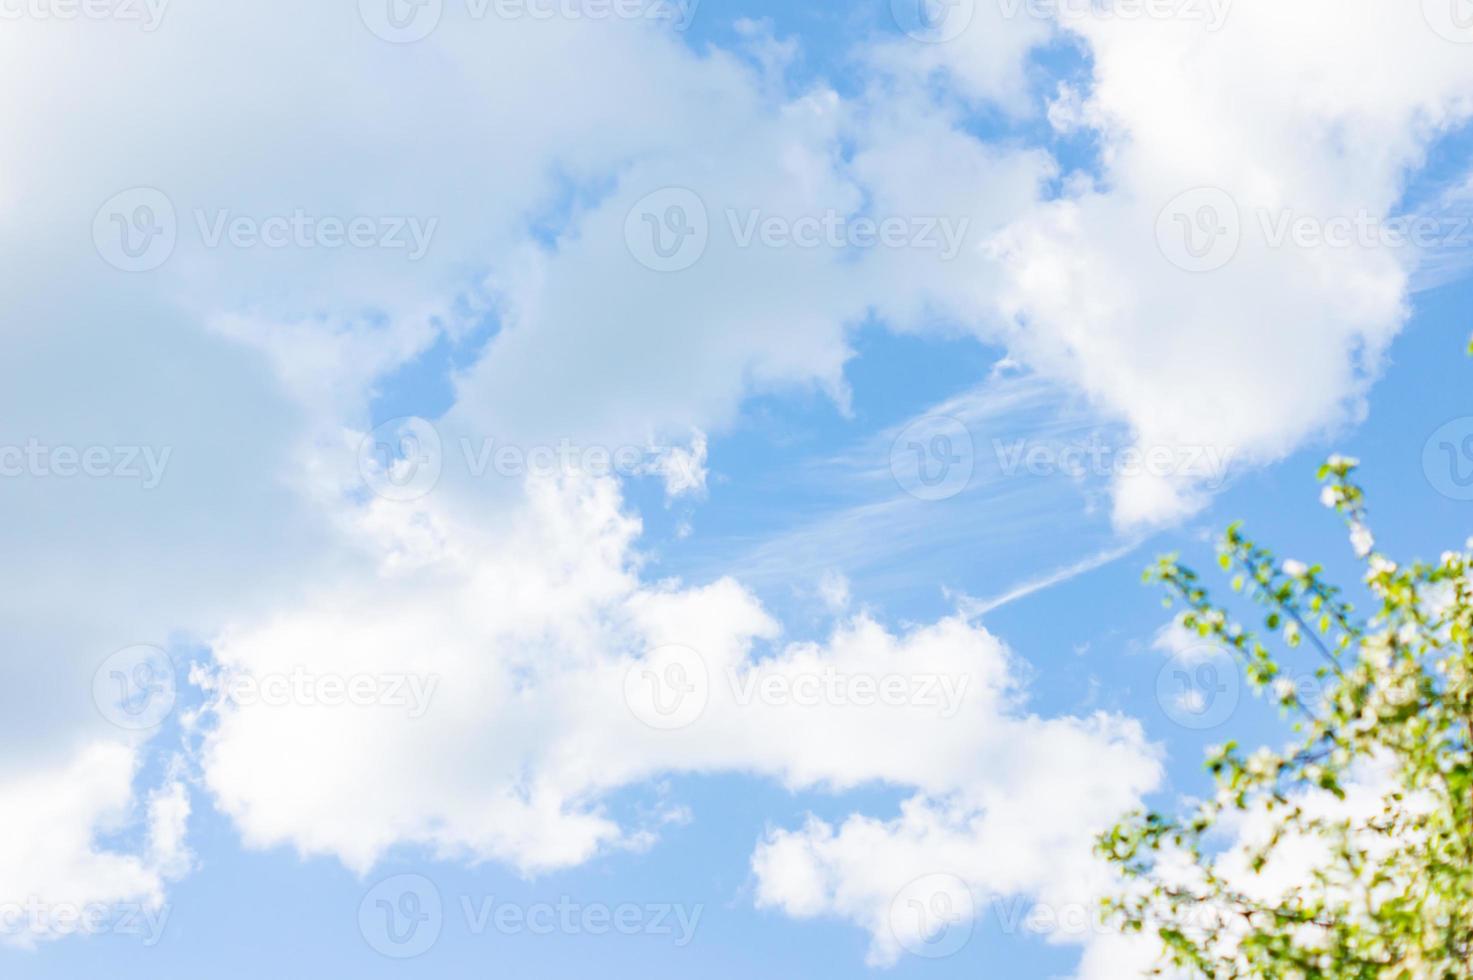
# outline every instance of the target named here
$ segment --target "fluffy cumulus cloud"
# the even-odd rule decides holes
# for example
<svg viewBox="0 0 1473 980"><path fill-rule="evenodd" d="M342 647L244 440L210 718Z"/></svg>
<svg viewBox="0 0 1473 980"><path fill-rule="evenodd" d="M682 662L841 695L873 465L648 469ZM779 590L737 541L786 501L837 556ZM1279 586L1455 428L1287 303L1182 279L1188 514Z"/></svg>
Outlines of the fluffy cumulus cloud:
<svg viewBox="0 0 1473 980"><path fill-rule="evenodd" d="M187 871L190 859L183 837L190 807L183 783L173 779L150 794L141 814L136 814L132 785L138 760L126 746L96 742L56 769L0 780L0 868L3 872L4 894L0 896L0 943L30 947L41 941L125 926L134 929L157 922L164 909L166 883ZM111 847L101 837L137 822L140 816L144 830L142 848Z"/></svg>
<svg viewBox="0 0 1473 980"><path fill-rule="evenodd" d="M1142 449L1212 446L1260 463L1281 457L1308 437L1358 415L1360 400L1388 344L1406 318L1408 277L1417 255L1376 233L1397 215L1407 172L1418 165L1431 142L1468 118L1473 67L1465 48L1432 31L1419 4L1310 2L1289 5L1239 0L1217 24L1187 12L1206 12L1205 4L1164 5L1179 12L1173 17L1094 16L1065 4L1064 27L1088 47L1094 66L1087 96L1069 92L1054 119L1061 128L1087 130L1100 140L1101 173L1072 181L1063 197L1037 210L991 243L1008 273L999 301L1010 319L1015 352L1037 368L1076 385L1133 426ZM1115 514L1122 524L1170 520L1200 504L1198 472L1123 477L1116 490Z"/></svg>
<svg viewBox="0 0 1473 980"><path fill-rule="evenodd" d="M814 818L801 828L774 830L752 857L759 903L801 918L828 916L849 920L871 933L870 964L891 965L907 951L926 955L929 947L946 954L947 931L964 938L984 919L1014 928L1027 917L1034 931L1058 942L1090 943L1101 934L1095 914L1097 900L1109 891L1110 874L1090 856L1100 817L1134 807L1158 779L1156 763L1133 723L1105 715L1084 719L994 718L991 744L980 744L972 769L957 769L954 791L944 796L912 796L892 820L854 814L837 827ZM1040 919L1038 909L1053 913L1051 925Z"/></svg>
<svg viewBox="0 0 1473 980"><path fill-rule="evenodd" d="M790 788L838 792L870 785L908 787L913 794L893 820L855 814L837 829L816 820L761 841L753 860L759 903L799 917L830 915L849 919L874 934L871 961L890 964L914 937L890 919L891 907L919 874L942 874L983 895L1085 906L1104 883L1089 854L1100 821L1137 803L1159 780L1159 762L1137 723L1119 716L1041 718L1027 711L1011 652L982 628L957 616L896 633L862 614L841 619L823 643L784 643L778 625L740 584L726 579L702 587L642 582L629 549L638 526L621 512L612 482L532 483L529 504L489 526L472 511L458 513L438 494L407 507L390 504L374 532L384 548L372 570L259 621L235 623L215 643L217 699L202 758L205 783L251 844L332 855L365 872L393 845L418 844L443 857L503 861L530 873L579 863L604 850L650 846L659 827L621 819L604 805L611 791L669 774L735 772L773 779ZM364 678L362 703L327 705L312 685L272 703L257 695L270 677L297 673L347 689ZM402 561L399 534L411 525L429 529L413 562Z"/></svg>
<svg viewBox="0 0 1473 980"><path fill-rule="evenodd" d="M897 634L863 615L842 620L822 644L787 643L756 599L732 579L699 587L641 581L630 547L638 524L626 515L611 481L533 482L528 503L491 524L433 501L393 510L375 529L380 561L355 580L317 591L308 603L230 626L215 643L217 704L202 758L206 783L252 843L331 854L365 871L394 843L421 843L441 854L507 861L529 872L581 862L602 848L639 845L650 828L620 825L600 804L609 791L663 774L730 771L764 774L790 787L841 790L879 783L914 787L917 807L961 807L999 855L1011 847L1014 858L990 872L999 889L1032 888L1031 874L1076 863L1089 848L1071 815L1052 828L1028 815L1036 807L1068 815L1089 795L1130 803L1156 780L1156 763L1137 726L1121 718L1038 720L1021 705L1009 651L982 628L955 617ZM326 677L365 683L363 703L330 705L312 691L274 701L257 694L269 679L301 671L316 686ZM430 528L411 562L401 560L400 533L413 524Z"/></svg>
<svg viewBox="0 0 1473 980"><path fill-rule="evenodd" d="M1158 763L1135 724L1115 716L1040 718L1028 712L1003 643L964 617L899 630L854 614L819 645L794 644L741 582L654 582L641 572L637 519L612 477L485 478L463 446L674 446L641 474L662 478L669 496L700 494L709 444L754 391L822 390L843 406L851 330L874 317L895 330L973 332L1132 427L1141 446L1230 445L1244 460L1270 460L1349 414L1404 316L1409 263L1383 246L1324 247L1273 238L1284 217L1387 216L1429 142L1466 117L1473 64L1406 4L1236 2L1221 24L977 9L973 21L863 46L856 92L787 82L792 47L747 24L737 48L694 50L658 21L565 18L497 23L450 4L437 28L413 45L383 41L349 4L268 3L175 5L152 32L123 21L20 20L0 34L0 82L23 97L0 105L0 303L0 433L6 446L106 450L111 480L49 480L0 480L6 551L38 558L0 571L5 654L16 678L1 695L0 737L21 749L0 762L7 841L44 828L43 848L0 850L0 900L154 901L181 863L187 802L172 777L140 785L142 744L98 718L90 679L111 651L137 643L210 647L200 772L209 794L252 845L287 844L364 869L400 843L535 871L650 842L653 830L608 811L609 792L665 773L741 771L799 788L910 787L901 813L774 829L753 854L760 903L798 917L840 916L872 933L871 960L886 964L923 937L895 924L894 897L927 874L958 883L947 900L1088 901L1100 884L1086 856L1093 816L1125 808L1155 784ZM402 494L360 451L397 373L437 365L445 351L438 483L428 495ZM1046 118L1100 146L1098 173L1066 172L1038 139L1034 52L1072 44L1087 50L1092 78L1059 96ZM1121 524L1164 521L1191 510L1199 493L1191 473L1121 480L1114 505ZM639 691L676 681L704 707L679 730ZM933 676L932 698L886 699L853 679ZM1085 953L1086 972L1123 954L1096 942ZM981 138L978 112L1009 130L1005 139ZM131 825L148 844L109 843Z"/></svg>

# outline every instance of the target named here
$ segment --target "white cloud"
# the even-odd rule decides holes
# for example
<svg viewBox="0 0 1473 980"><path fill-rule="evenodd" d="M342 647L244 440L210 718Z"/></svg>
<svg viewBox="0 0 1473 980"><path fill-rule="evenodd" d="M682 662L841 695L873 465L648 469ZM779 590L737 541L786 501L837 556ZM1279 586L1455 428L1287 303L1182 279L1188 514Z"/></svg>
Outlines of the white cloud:
<svg viewBox="0 0 1473 980"><path fill-rule="evenodd" d="M134 810L133 785L137 764L133 750L116 744L98 743L87 746L57 770L0 780L0 943L23 946L98 929L115 927L118 919L156 923L165 899L165 883L187 871L190 858L182 839L190 804L183 784L172 779L150 796L142 821ZM139 854L105 845L100 838L142 822L145 842Z"/></svg>
<svg viewBox="0 0 1473 980"><path fill-rule="evenodd" d="M1274 230L1286 215L1329 219L1393 215L1407 171L1417 166L1431 141L1469 116L1473 61L1427 27L1416 4L1275 3L1239 0L1216 33L1195 20L1098 18L1070 7L1066 25L1087 43L1093 59L1093 90L1069 118L1087 120L1101 138L1102 180L1040 209L992 243L1009 276L1000 301L1014 325L1008 340L1016 356L1087 393L1104 409L1130 422L1142 446L1212 445L1259 463L1279 458L1317 433L1356 417L1387 345L1405 320L1410 255L1375 246L1311 247L1275 243ZM1203 204L1218 201L1215 227L1230 228L1235 205L1242 235L1233 259L1210 271L1188 272L1166 260L1183 245L1169 236L1193 232L1205 247L1205 227L1177 227L1169 210L1158 246L1157 219L1182 193L1205 187L1219 190L1182 201L1180 220L1195 221ZM1121 525L1172 521L1200 506L1204 498L1192 479L1121 478L1114 513Z"/></svg>
<svg viewBox="0 0 1473 980"><path fill-rule="evenodd" d="M977 746L981 758L958 776L951 796L913 796L892 821L854 815L837 827L813 818L802 829L773 831L752 858L760 905L775 907L800 918L827 916L849 920L871 933L870 963L889 966L914 944L894 906L911 883L928 876L960 880L968 890L970 901L950 903L970 920L990 902L1021 896L1050 907L1092 908L1109 883L1109 874L1092 856L1094 837L1115 815L1136 806L1159 778L1158 766L1133 723L1102 715L1086 719L994 718L996 743ZM1050 940L1085 944L1098 933L1085 918L1074 929L1060 928ZM971 920L955 925L971 930Z"/></svg>
<svg viewBox="0 0 1473 980"><path fill-rule="evenodd" d="M843 574L830 570L821 577L818 586L818 593L826 608L835 613L843 612L848 608L851 600L851 590L849 581Z"/></svg>
<svg viewBox="0 0 1473 980"><path fill-rule="evenodd" d="M1037 780L1074 782L1074 767L1111 773L1116 797L1131 798L1155 778L1156 764L1137 727L1118 719L1041 721L1017 706L1008 651L985 631L954 618L895 635L863 615L844 621L823 645L787 644L760 658L759 649L778 640L778 627L748 592L729 579L701 587L640 582L630 547L638 525L622 514L611 482L529 483L530 503L493 522L450 511L438 495L386 515L379 542L389 551L400 547L396 529L411 524L435 528L414 564L381 563L352 580L316 590L305 603L230 627L215 643L216 660L228 671L259 676L300 667L317 674L416 674L440 679L430 709L417 718L395 707L221 705L203 753L204 782L253 845L291 844L305 854L331 854L364 871L395 843L421 844L438 853L509 862L528 872L577 863L608 847L633 846L652 828L621 826L600 804L607 792L667 773L737 771L769 776L790 787L842 790L876 782L912 786L924 797L962 793L1000 835L1025 824L1026 808L1048 796ZM650 651L673 644L697 652L705 710L680 732L651 729L626 700L626 677ZM907 693L893 704L842 685L848 677L898 678ZM1068 836L1032 820L1034 837L1011 844L1053 853ZM802 702L804 684L826 684L816 703ZM1010 748L1018 740L1031 745L1024 758ZM1074 761L1048 764L1055 752Z"/></svg>
<svg viewBox="0 0 1473 980"><path fill-rule="evenodd" d="M902 330L972 330L1131 425L1142 444L1216 444L1268 461L1349 415L1404 315L1407 268L1380 249L1272 249L1248 235L1227 267L1196 276L1171 268L1157 249L1156 216L1174 193L1206 183L1228 190L1243 210L1388 211L1431 138L1465 116L1472 65L1403 6L1237 3L1220 33L1193 25L1075 19L1066 26L1089 45L1096 74L1089 94L1057 103L1058 124L1099 128L1105 172L1040 205L1057 163L1019 140L988 144L966 131L968 106L1027 116L1026 57L1056 30L1041 21L980 18L951 44L878 43L863 52L871 85L851 101L822 86L794 94L780 80L791 51L748 25L748 52L695 52L649 25L583 21L447 23L418 46L386 45L353 20L352 6L179 6L148 36L20 22L0 35L0 83L26 95L1 105L0 281L8 355L0 371L5 440L172 446L170 477L149 497L125 485L4 483L7 549L40 557L2 576L17 673L3 735L38 752L0 762L0 785L33 791L85 769L95 793L69 800L21 880L58 893L156 896L181 846L181 798L159 797L152 822L158 853L97 851L93 835L131 804L132 749L108 742L87 695L91 671L109 651L134 643L209 638L228 669L420 670L443 678L430 713L226 706L203 759L207 785L250 842L332 854L361 870L398 842L545 869L644 839L599 806L603 793L665 772L742 770L806 788L889 782L916 789L900 818L776 832L758 853L765 901L796 914L839 914L874 932L877 962L896 952L877 925L881 901L903 874L940 864L983 894L1074 889L1088 822L1077 819L1083 786L1125 805L1156 778L1138 729L1119 719L1033 719L1013 699L1006 653L994 637L958 618L899 633L856 615L821 646L778 646L764 671L931 669L975 678L960 714L742 706L719 684L699 724L677 738L643 727L622 702L622 677L650 645L678 641L741 673L781 630L739 583L653 584L640 578L633 520L608 482L490 486L450 473L425 504L363 503L354 458L376 389L434 344L498 327L480 355L455 374L443 436L649 444L730 425L751 392L817 387L844 406L848 331L873 315ZM295 215L437 218L424 260L378 249L208 247L200 217ZM925 249L749 248L737 236L752 215L785 223L825 214L951 219L963 232L953 261ZM163 190L177 214L179 245L160 270L128 276L106 266L91 236L96 209L118 190L142 184ZM699 262L676 274L645 267L625 235L635 202L672 185L698 193L711 233ZM1192 483L1122 480L1114 506L1122 525L1180 517L1202 500ZM704 435L665 474L671 495L705 484ZM857 840L879 848L874 881L851 884Z"/></svg>
<svg viewBox="0 0 1473 980"><path fill-rule="evenodd" d="M676 446L655 447L651 470L662 477L665 484L667 497L672 499L686 494L701 494L705 492L708 473L707 466L707 439L704 433L697 432L692 436L690 447Z"/></svg>

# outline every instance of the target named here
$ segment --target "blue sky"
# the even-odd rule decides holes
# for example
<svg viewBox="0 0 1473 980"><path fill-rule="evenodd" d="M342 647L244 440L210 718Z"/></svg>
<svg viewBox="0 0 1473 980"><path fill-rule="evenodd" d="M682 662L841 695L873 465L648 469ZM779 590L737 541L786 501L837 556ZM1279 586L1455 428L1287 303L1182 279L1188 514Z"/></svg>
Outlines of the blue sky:
<svg viewBox="0 0 1473 980"><path fill-rule="evenodd" d="M1353 584L1358 565L1313 479L1327 453L1358 456L1380 544L1398 557L1436 556L1473 532L1434 443L1470 435L1470 67L1465 38L1439 11L1237 1L1211 31L1185 1L1164 18L1117 18L1071 5L949 5L946 41L907 36L902 5L703 0L683 33L656 18L477 18L450 0L423 39L387 40L374 0L303 12L283 1L246 12L176 0L144 31L127 4L79 20L34 3L0 27L0 75L23 99L6 127L24 136L0 152L1 450L45 446L48 461L0 476L8 552L2 656L15 682L0 698L0 976L317 976L673 976L1116 977L1140 959L1096 928L1019 928L1023 914L1093 908L1102 887L1087 842L1129 804L1168 806L1203 789L1206 745L1281 738L1283 722L1233 677L1199 672L1140 570L1172 550L1218 585L1211 542L1229 521ZM722 675L794 679L819 666L847 677L966 678L972 694L942 718L918 695L891 709L732 703ZM463 446L528 454L561 444L636 452L638 472L475 473ZM672 647L695 655L704 714L666 729L629 685ZM1174 461L1163 474L1028 472L1007 454L1085 446L1163 451ZM289 674L373 679L370 706L253 702L230 683ZM1272 238L1280 218L1386 226L1404 215L1437 217L1425 247ZM638 231L694 199L709 227L701 254L664 270ZM156 725L131 729L108 684L137 679L139 655L170 665L169 701ZM1232 253L1186 251L1206 190L1230 202ZM966 472L943 492L916 491L910 444ZM909 896L936 910L971 908L922 940L895 923ZM100 909L107 924L72 936L17 910ZM937 218L967 222L962 251L942 258L925 237ZM856 218L903 221L905 244L868 248ZM386 682L432 677L432 695L406 718ZM831 216L841 243L793 247L799 220ZM329 245L323 216L370 229L362 246ZM56 448L100 451L97 475L69 473ZM742 245L737 225L771 217L777 237ZM265 246L272 217L315 222ZM427 236L422 258L392 243L416 227ZM1154 64L1194 66L1169 91Z"/></svg>

